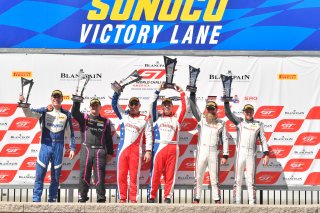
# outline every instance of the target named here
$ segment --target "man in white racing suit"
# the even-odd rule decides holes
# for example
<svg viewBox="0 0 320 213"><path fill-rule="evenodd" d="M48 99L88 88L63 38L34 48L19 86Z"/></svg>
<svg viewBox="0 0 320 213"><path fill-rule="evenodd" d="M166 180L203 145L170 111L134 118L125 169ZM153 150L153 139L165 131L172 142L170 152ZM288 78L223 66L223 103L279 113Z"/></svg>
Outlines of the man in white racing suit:
<svg viewBox="0 0 320 213"><path fill-rule="evenodd" d="M217 118L217 105L214 101L208 100L206 106L206 110L205 114L201 114L196 104L196 97L195 92L191 92L190 95L189 101L192 112L194 116L198 122L198 134L199 132L197 149L196 168L196 178L194 192L194 204L198 204L200 202L204 172L208 166L210 177L211 185L213 192L213 198L217 204L221 204L220 197L219 180L220 162L219 153L220 155L219 146L221 143L223 151L223 156L221 159L221 164L226 164L228 158L229 152L227 134L225 123L223 120Z"/></svg>
<svg viewBox="0 0 320 213"><path fill-rule="evenodd" d="M241 203L241 197L242 181L244 173L244 168L246 168L246 181L248 193L249 203L251 205L256 203L255 175L256 175L256 154L257 142L259 138L260 138L263 155L263 165L267 165L269 160L268 153L269 155L267 142L265 137L263 123L258 121L254 120L253 116L254 112L254 107L250 104L246 104L243 109L244 119L236 116L231 112L229 102L225 101L224 104L226 115L230 121L236 125L237 131L236 150L237 150L235 158L235 167L234 165L235 180L233 192L233 199L234 203L239 204Z"/></svg>

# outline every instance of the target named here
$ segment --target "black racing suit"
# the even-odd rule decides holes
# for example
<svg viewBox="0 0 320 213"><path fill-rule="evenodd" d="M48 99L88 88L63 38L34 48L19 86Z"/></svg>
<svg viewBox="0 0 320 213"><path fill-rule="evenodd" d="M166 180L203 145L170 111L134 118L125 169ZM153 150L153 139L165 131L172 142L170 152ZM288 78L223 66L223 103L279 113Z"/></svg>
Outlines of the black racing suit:
<svg viewBox="0 0 320 213"><path fill-rule="evenodd" d="M72 115L78 122L80 126L81 138L81 144L82 142L80 157L80 168L79 191L79 199L87 199L87 194L89 189L92 169L93 167L94 174L94 178L93 183L96 187L97 193L97 201L102 202L106 200L105 193L105 178L106 158L106 154L113 155L113 142L111 132L111 127L109 119L104 118L100 116L94 116L90 114L85 114L80 112L80 102L74 102L72 109Z"/></svg>

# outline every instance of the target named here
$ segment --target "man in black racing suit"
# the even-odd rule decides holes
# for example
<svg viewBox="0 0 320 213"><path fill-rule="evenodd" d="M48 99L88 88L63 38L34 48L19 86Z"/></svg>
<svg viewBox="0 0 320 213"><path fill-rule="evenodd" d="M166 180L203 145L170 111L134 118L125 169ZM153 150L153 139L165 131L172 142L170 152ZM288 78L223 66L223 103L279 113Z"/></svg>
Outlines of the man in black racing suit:
<svg viewBox="0 0 320 213"><path fill-rule="evenodd" d="M78 122L80 126L81 138L81 144L82 142L80 157L80 167L79 190L79 195L78 202L85 202L89 199L87 195L89 189L92 169L93 167L94 174L93 185L95 185L97 193L97 202L102 203L106 201L105 192L105 173L106 163L112 159L113 151L113 142L111 132L111 127L109 119L100 116L101 103L100 103L99 99L93 98L90 102L90 114L82 113L80 111L80 102L74 101L72 109L72 115Z"/></svg>

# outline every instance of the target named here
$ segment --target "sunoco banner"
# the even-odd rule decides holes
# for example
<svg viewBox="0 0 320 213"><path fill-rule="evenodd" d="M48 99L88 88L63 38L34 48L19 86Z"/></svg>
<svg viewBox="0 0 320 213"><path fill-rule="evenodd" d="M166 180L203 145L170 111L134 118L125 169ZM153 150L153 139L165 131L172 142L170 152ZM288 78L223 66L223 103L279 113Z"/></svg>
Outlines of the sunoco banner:
<svg viewBox="0 0 320 213"><path fill-rule="evenodd" d="M0 48L57 48L80 49L117 49L138 50L142 49L157 50L320 50L320 34L318 30L320 26L320 2L316 0L285 0L281 1L267 0L135 0L78 0L74 1L56 0L40 0L36 1L22 0L7 0L0 3Z"/></svg>
<svg viewBox="0 0 320 213"><path fill-rule="evenodd" d="M268 166L263 166L261 148L258 144L256 183L262 185L277 186L282 185L299 186L320 185L320 108L319 104L320 90L318 84L320 80L320 59L309 57L188 57L177 57L178 62L176 68L174 81L185 89L189 82L189 65L201 69L197 84L197 102L200 110L204 112L206 96L217 96L218 110L218 117L226 121L228 131L232 137L229 142L230 154L227 165L221 166L220 180L223 185L232 185L234 180L234 158L236 150L234 140L236 136L235 126L226 118L221 97L223 88L219 74L226 74L230 69L234 76L231 93L234 97L231 104L231 110L238 116L242 116L242 107L249 102L256 108L254 118L263 122L270 151L270 162ZM16 185L23 184L32 185L34 181L36 160L40 149L40 126L37 120L25 117L21 109L17 107L18 96L21 90L20 77L34 79L34 83L29 100L31 107L37 108L49 105L52 90L59 89L63 91L64 96L63 107L70 111L72 103L71 98L76 88L78 71L82 69L91 76L91 80L88 84L84 94L84 102L81 106L81 111L88 112L90 99L96 95L101 101L103 106L100 115L110 118L113 124L113 131L114 149L116 150L119 138L119 122L111 106L111 99L113 92L111 88L111 83L126 76L134 70L138 70L139 74L143 77L141 81L126 87L120 98L119 103L125 109L131 96L136 96L140 98L143 112L148 113L151 98L154 92L161 82L165 80L165 71L163 61L163 56L115 56L77 55L31 54L2 54L0 58L0 68L2 74L0 80L0 184L9 184ZM189 109L182 124L179 144L180 150L176 184L194 185L195 158L194 152L197 144L197 124ZM75 160L68 160L69 147L66 143L61 178L62 183L77 184L79 180L79 165L80 136L78 123L73 120L77 144ZM107 166L105 183L110 184L116 184L116 163L114 154L113 160ZM143 164L141 168L140 179L140 184L148 184L150 164ZM160 96L179 96L174 90L166 90L161 92ZM174 110L179 109L179 101L174 101ZM44 182L50 183L49 171ZM209 184L209 176L207 172L204 181Z"/></svg>

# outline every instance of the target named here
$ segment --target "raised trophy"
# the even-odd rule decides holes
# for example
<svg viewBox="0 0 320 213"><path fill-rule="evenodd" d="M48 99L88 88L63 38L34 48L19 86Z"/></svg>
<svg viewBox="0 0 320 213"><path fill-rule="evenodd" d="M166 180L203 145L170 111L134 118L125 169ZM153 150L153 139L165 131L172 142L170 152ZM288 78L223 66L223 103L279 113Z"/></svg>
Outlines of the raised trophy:
<svg viewBox="0 0 320 213"><path fill-rule="evenodd" d="M166 81L164 85L165 88L174 88L175 86L175 84L173 82L174 73L176 64L177 64L177 59L172 59L168 57L164 56L165 69L166 73Z"/></svg>
<svg viewBox="0 0 320 213"><path fill-rule="evenodd" d="M189 85L187 85L186 90L190 91L191 92L195 92L197 91L196 82L198 76L200 72L200 68L197 68L199 69L193 67L189 65Z"/></svg>
<svg viewBox="0 0 320 213"><path fill-rule="evenodd" d="M115 92L119 94L123 91L124 87L128 85L138 81L142 79L143 78L139 75L137 70L135 70L127 77L123 79L119 82L115 81L114 83L111 83L111 87Z"/></svg>
<svg viewBox="0 0 320 213"><path fill-rule="evenodd" d="M221 74L221 78L223 85L224 93L223 98L222 96L223 101L228 101L226 102L232 101L233 97L231 97L231 87L233 76L232 77L232 72L229 70L227 74L228 75L225 75Z"/></svg>
<svg viewBox="0 0 320 213"><path fill-rule="evenodd" d="M71 95L73 96L72 99L75 102L83 102L83 93L88 82L89 82L90 78L90 76L85 74L83 70L84 69L80 69L80 71L78 73L78 78L76 90L75 94Z"/></svg>
<svg viewBox="0 0 320 213"><path fill-rule="evenodd" d="M24 89L25 86L29 86L27 92L26 98L25 98L25 102L21 102L23 101L21 99L18 103L18 107L27 108L30 106L30 103L28 103L29 96L31 91L31 89L33 85L34 84L33 79L29 80L25 78L21 77L21 84L22 90L21 95L25 97L25 96L24 91L27 91L25 90Z"/></svg>

